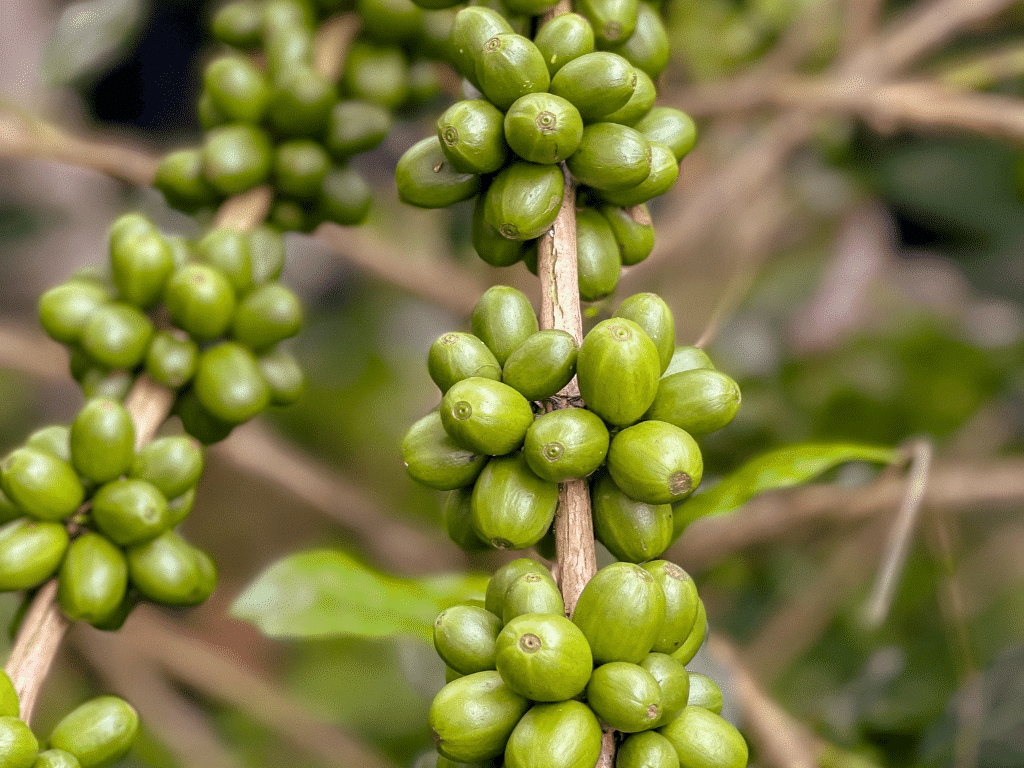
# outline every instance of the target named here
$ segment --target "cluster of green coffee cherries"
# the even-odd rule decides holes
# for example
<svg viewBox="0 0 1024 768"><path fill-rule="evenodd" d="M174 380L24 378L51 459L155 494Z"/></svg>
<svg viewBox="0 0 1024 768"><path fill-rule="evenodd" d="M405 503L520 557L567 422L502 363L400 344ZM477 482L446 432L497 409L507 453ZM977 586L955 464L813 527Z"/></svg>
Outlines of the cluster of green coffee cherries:
<svg viewBox="0 0 1024 768"><path fill-rule="evenodd" d="M531 559L518 559L497 570L488 584L484 605L458 605L441 612L434 625L434 647L447 666L447 683L434 699L428 715L438 755L424 758L424 767L450 768L462 764L511 768L593 768L601 751L603 730L615 730L617 743L617 768L741 768L747 764L747 745L737 730L720 716L723 695L712 679L685 669L707 636L707 618L692 579L679 566L661 559L641 565L619 562L603 568L585 585L571 619L566 618L562 597L548 569Z"/></svg>
<svg viewBox="0 0 1024 768"><path fill-rule="evenodd" d="M44 749L27 724L20 720L20 704L15 690L8 676L0 669L0 768L106 768L127 754L136 738L139 723L137 713L127 702L115 696L103 696L92 699L78 706L58 722L51 732Z"/></svg>
<svg viewBox="0 0 1024 768"><path fill-rule="evenodd" d="M561 162L578 184L577 241L580 294L583 301L595 301L613 292L622 267L642 262L654 245L648 212L633 210L670 189L678 177L680 160L692 148L697 134L692 120L677 109L655 105L654 81L668 62L668 38L657 11L643 2L591 0L577 4L579 13L560 15L541 26L533 39L516 33L502 15L482 5L463 8L455 15L449 45L454 64L475 92L452 106L437 120L437 134L414 144L400 160L395 172L399 195L407 203L426 208L444 207L476 196L471 240L481 259L497 267L523 261L536 272L536 239L550 228L562 204L565 184Z"/></svg>
<svg viewBox="0 0 1024 768"><path fill-rule="evenodd" d="M24 445L13 450L0 463L0 590L5 591L31 590L57 574L57 601L65 615L103 629L118 629L139 599L175 606L198 605L212 593L216 583L216 569L208 556L178 535L173 529L190 514L204 462L202 445L185 435L161 436L135 451L135 431L130 414L119 401L96 397L85 404L70 426L53 425L34 432Z"/></svg>
<svg viewBox="0 0 1024 768"><path fill-rule="evenodd" d="M514 288L496 285L483 294L472 314L472 333L446 333L434 342L428 355L428 371L443 394L440 406L413 425L403 440L402 453L410 476L429 487L452 491L444 506L445 525L453 541L470 550L491 546L516 550L549 543L560 483L590 477L595 536L619 559L638 563L658 557L675 538L673 506L682 503L700 483L703 470L701 452L692 435L710 433L730 423L740 405L740 389L730 377L714 369L704 352L692 347L676 347L673 317L666 303L654 293L637 294L622 301L612 317L590 329L579 348L570 334L557 330L539 331L536 315L526 296ZM582 407L543 408L576 376L583 402L558 403Z"/></svg>
<svg viewBox="0 0 1024 768"><path fill-rule="evenodd" d="M299 297L277 280L284 263L284 246L279 232L265 226L245 233L223 228L213 229L196 241L163 235L146 217L133 213L118 218L111 227L109 275L78 275L44 293L39 302L41 324L49 336L69 347L72 374L88 397L105 396L122 400L140 372L145 372L153 380L180 393L174 406L187 432L206 444L225 438L232 428L271 406L293 403L301 394L304 376L295 358L279 344L298 333L303 319Z"/></svg>
<svg viewBox="0 0 1024 768"><path fill-rule="evenodd" d="M371 187L349 160L380 145L393 125L392 110L428 99L440 90L433 63L422 53L411 63L406 51L423 47L412 44L423 37L420 18L409 19L409 11L422 12L408 0L360 0L356 2L328 0L235 0L223 6L212 19L213 35L230 49L206 64L198 109L205 136L202 147L171 152L161 163L154 182L172 206L190 213L219 204L224 199L269 182L275 194L267 220L282 230L311 231L323 220L350 226L364 222L372 205ZM337 83L316 67L315 37L329 15L354 10L360 12L361 32L350 45Z"/></svg>

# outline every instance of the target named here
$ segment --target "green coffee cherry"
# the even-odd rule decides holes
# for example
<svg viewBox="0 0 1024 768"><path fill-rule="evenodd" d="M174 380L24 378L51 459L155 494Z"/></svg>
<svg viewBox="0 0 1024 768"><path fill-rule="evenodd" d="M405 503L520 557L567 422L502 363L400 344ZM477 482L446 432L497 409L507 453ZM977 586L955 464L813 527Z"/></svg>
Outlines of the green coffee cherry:
<svg viewBox="0 0 1024 768"><path fill-rule="evenodd" d="M0 717L19 717L20 713L20 705L17 693L9 676L4 670L0 670Z"/></svg>
<svg viewBox="0 0 1024 768"><path fill-rule="evenodd" d="M686 638L677 649L669 655L687 665L699 651L707 637L709 628L706 611L702 600L698 599L697 603L698 607L694 624Z"/></svg>
<svg viewBox="0 0 1024 768"><path fill-rule="evenodd" d="M126 546L150 540L162 533L170 527L170 518L166 499L154 485L144 480L130 478L114 480L101 486L93 496L91 513L93 521L104 535L119 546Z"/></svg>
<svg viewBox="0 0 1024 768"><path fill-rule="evenodd" d="M130 582L143 596L160 604L176 606L187 606L198 605L207 599L216 585L216 570L208 556L184 540L172 530L168 530L153 540L130 547L125 551Z"/></svg>
<svg viewBox="0 0 1024 768"><path fill-rule="evenodd" d="M679 565L663 560L656 560L643 565L661 588L666 600L665 620L652 648L654 652L669 654L674 653L687 639L696 622L700 603L696 587L691 577Z"/></svg>
<svg viewBox="0 0 1024 768"><path fill-rule="evenodd" d="M38 754L31 768L81 768L81 764L75 756L68 752L57 749L49 749Z"/></svg>
<svg viewBox="0 0 1024 768"><path fill-rule="evenodd" d="M364 40L357 40L350 46L342 78L342 85L348 96L373 102L392 110L402 105L408 98L408 60L402 49L396 46L374 44Z"/></svg>
<svg viewBox="0 0 1024 768"><path fill-rule="evenodd" d="M470 552L479 552L487 549L488 545L480 539L472 527L471 518L471 503L472 487L463 487L451 491L447 496L442 506L442 519L445 530L452 541L465 551Z"/></svg>
<svg viewBox="0 0 1024 768"><path fill-rule="evenodd" d="M519 558L503 565L494 572L488 582L485 594L485 608L499 617L502 615L502 605L506 591L512 582L526 573L536 573L544 577L554 585L550 572L540 562L527 558Z"/></svg>
<svg viewBox="0 0 1024 768"><path fill-rule="evenodd" d="M138 714L125 700L112 696L102 696L85 702L63 718L54 728L49 739L50 746L67 752L75 756L83 768L105 768L127 754L135 739L138 729Z"/></svg>
<svg viewBox="0 0 1024 768"><path fill-rule="evenodd" d="M112 371L99 366L95 366L84 373L80 382L84 396L89 399L104 398L120 402L125 399L135 380L134 372L116 370Z"/></svg>
<svg viewBox="0 0 1024 768"><path fill-rule="evenodd" d="M439 411L432 411L412 425L404 437L401 448L402 456L409 474L415 481L439 490L451 490L473 484L487 462L487 457L464 447L449 436L442 423Z"/></svg>
<svg viewBox="0 0 1024 768"><path fill-rule="evenodd" d="M600 417L591 411L573 408L553 411L542 415L532 422L525 436L523 453L531 469L541 478L559 483L588 476L604 462L610 440L608 431Z"/></svg>
<svg viewBox="0 0 1024 768"><path fill-rule="evenodd" d="M734 380L719 371L707 369L694 369L662 377L655 399L644 418L668 422L692 434L708 434L724 427L730 423L739 409L741 398L739 387Z"/></svg>
<svg viewBox="0 0 1024 768"><path fill-rule="evenodd" d="M272 405L289 405L298 401L304 390L304 375L302 369L294 357L285 349L278 348L258 357L257 361L260 372L270 389Z"/></svg>
<svg viewBox="0 0 1024 768"><path fill-rule="evenodd" d="M548 702L563 701L574 697L583 692L591 675L593 663L587 640L577 626L562 615L524 614L511 619L497 636L495 644L495 664L504 681L515 691L534 701Z"/></svg>
<svg viewBox="0 0 1024 768"><path fill-rule="evenodd" d="M111 297L110 291L92 281L73 279L47 290L39 299L39 316L44 331L52 338L60 343L69 344L78 343L85 327L94 311L108 302Z"/></svg>
<svg viewBox="0 0 1024 768"><path fill-rule="evenodd" d="M543 400L556 394L575 377L578 345L572 335L562 330L550 329L533 333L520 343L507 358L502 369L502 381L520 392L527 400L534 401Z"/></svg>
<svg viewBox="0 0 1024 768"><path fill-rule="evenodd" d="M156 332L149 346L144 361L146 373L157 382L171 389L179 389L189 382L195 374L198 366L199 350L197 343L186 333L176 330L165 330Z"/></svg>
<svg viewBox="0 0 1024 768"><path fill-rule="evenodd" d="M233 337L257 353L268 350L280 342L297 334L301 328L303 317L301 301L292 291L280 283L271 281L257 287L240 302L232 319L231 332Z"/></svg>
<svg viewBox="0 0 1024 768"><path fill-rule="evenodd" d="M568 170L583 184L604 191L626 190L635 187L646 180L651 173L652 151L650 143L635 129L616 123L598 122L588 125L585 129L578 149L567 161Z"/></svg>
<svg viewBox="0 0 1024 768"><path fill-rule="evenodd" d="M644 421L617 433L611 443L608 454L608 469L617 486L632 498L651 504L664 504L678 501L689 495L699 484L702 477L703 463L699 447L687 432L666 422Z"/></svg>
<svg viewBox="0 0 1024 768"><path fill-rule="evenodd" d="M231 323L236 304L234 290L227 276L214 266L203 264L189 264L177 270L168 282L165 292L165 301L172 323L199 341L214 339L224 334Z"/></svg>
<svg viewBox="0 0 1024 768"><path fill-rule="evenodd" d="M679 759L672 744L659 733L652 731L645 731L630 735L620 744L616 752L616 768L680 768Z"/></svg>
<svg viewBox="0 0 1024 768"><path fill-rule="evenodd" d="M636 24L633 34L619 43L610 47L610 50L621 55L638 69L644 72L651 78L657 78L668 65L670 57L670 44L667 31L658 11L647 3L638 3Z"/></svg>
<svg viewBox="0 0 1024 768"><path fill-rule="evenodd" d="M524 241L507 239L503 236L486 221L485 207L487 196L485 191L477 195L474 205L472 220L471 239L474 249L483 261L495 267L505 267L510 266L522 260L527 247Z"/></svg>
<svg viewBox="0 0 1024 768"><path fill-rule="evenodd" d="M254 355L248 348L235 342L221 342L202 353L193 386L197 399L212 415L225 422L238 424L246 421L266 409L270 402L270 389L261 374Z"/></svg>
<svg viewBox="0 0 1024 768"><path fill-rule="evenodd" d="M528 700L515 692L504 682L497 671L483 671L459 678L447 684L435 697L430 707L429 721L437 750L442 756L458 762L471 762L489 760L501 755L514 728L529 707Z"/></svg>
<svg viewBox="0 0 1024 768"><path fill-rule="evenodd" d="M613 318L598 323L585 337L577 359L577 377L582 396L588 407L611 425L626 426L638 420L654 400L661 368L657 348L640 326L626 318Z"/></svg>
<svg viewBox="0 0 1024 768"><path fill-rule="evenodd" d="M336 166L330 170L323 180L316 203L316 216L323 220L344 226L352 226L364 223L368 218L373 200L370 188L363 176L354 168L346 166Z"/></svg>
<svg viewBox="0 0 1024 768"><path fill-rule="evenodd" d="M531 304L523 293L512 287L496 285L485 291L474 307L471 318L472 333L486 344L500 364L504 365L514 350L528 338L538 331L538 321Z"/></svg>
<svg viewBox="0 0 1024 768"><path fill-rule="evenodd" d="M651 109L649 113L636 124L636 129L646 137L649 142L663 144L671 150L678 163L694 146L697 136L697 130L692 118L679 110L669 107L658 106Z"/></svg>
<svg viewBox="0 0 1024 768"><path fill-rule="evenodd" d="M295 231L310 233L321 223L309 201L279 196L273 200L268 216L268 221L274 226L284 231Z"/></svg>
<svg viewBox="0 0 1024 768"><path fill-rule="evenodd" d="M716 370L708 355L701 349L693 346L677 346L674 351L669 366L662 374L663 378L680 372L698 369Z"/></svg>
<svg viewBox="0 0 1024 768"><path fill-rule="evenodd" d="M652 727L658 727L670 721L687 705L689 693L689 676L683 663L664 653L651 652L641 663L641 667L650 673L657 682L661 693L660 715L657 721Z"/></svg>
<svg viewBox="0 0 1024 768"><path fill-rule="evenodd" d="M248 0L236 0L220 8L211 19L211 30L215 38L228 45L244 50L249 50L258 47L262 39L263 25L263 17L262 6Z"/></svg>
<svg viewBox="0 0 1024 768"><path fill-rule="evenodd" d="M33 432L26 440L25 445L49 453L63 461L71 461L70 436L70 427L65 425L49 425Z"/></svg>
<svg viewBox="0 0 1024 768"><path fill-rule="evenodd" d="M635 69L637 81L632 94L626 104L601 118L606 122L618 123L629 126L633 126L651 111L654 105L657 96L655 84L648 75L642 69Z"/></svg>
<svg viewBox="0 0 1024 768"><path fill-rule="evenodd" d="M264 115L270 100L270 89L262 74L252 63L249 58L235 55L227 55L212 61L205 69L203 75L204 88L211 98L215 106L233 122L248 123L258 123Z"/></svg>
<svg viewBox="0 0 1024 768"><path fill-rule="evenodd" d="M505 749L504 764L507 768L582 768L595 765L600 754L602 734L597 718L588 706L577 701L569 700L564 702L536 704L524 715L510 735Z"/></svg>
<svg viewBox="0 0 1024 768"><path fill-rule="evenodd" d="M608 222L600 213L591 208L577 209L576 222L577 264L579 293L581 301L594 302L606 297L615 290L621 271L619 248Z"/></svg>
<svg viewBox="0 0 1024 768"><path fill-rule="evenodd" d="M428 353L428 373L444 395L458 381L473 377L487 378L500 382L502 370L493 354L479 338L471 334L452 332L441 336L432 344Z"/></svg>
<svg viewBox="0 0 1024 768"><path fill-rule="evenodd" d="M194 487L188 489L180 495L167 501L169 517L169 527L174 528L186 519L194 506L196 492L196 488Z"/></svg>
<svg viewBox="0 0 1024 768"><path fill-rule="evenodd" d="M463 100L452 105L437 120L437 134L442 151L455 170L464 173L484 174L496 172L505 165L509 150L503 130L503 115L492 103L482 100Z"/></svg>
<svg viewBox="0 0 1024 768"><path fill-rule="evenodd" d="M665 145L651 141L650 146L650 172L645 179L634 187L620 190L602 191L600 197L616 206L629 207L646 202L666 192L673 186L679 175L679 166L671 150Z"/></svg>
<svg viewBox="0 0 1024 768"><path fill-rule="evenodd" d="M652 340L658 350L662 373L668 367L675 349L675 334L674 321L671 310L661 297L653 293L641 293L629 297L622 302L615 311L614 316L626 318L638 324Z"/></svg>
<svg viewBox="0 0 1024 768"><path fill-rule="evenodd" d="M433 643L438 654L446 664L464 675L482 671L495 669L496 640L502 631L502 621L491 612L477 606L457 605L442 611L434 622L433 633Z"/></svg>
<svg viewBox="0 0 1024 768"><path fill-rule="evenodd" d="M578 12L590 21L594 29L595 37L599 46L613 45L629 39L633 35L637 22L639 0L579 0L577 7Z"/></svg>
<svg viewBox="0 0 1024 768"><path fill-rule="evenodd" d="M287 68L276 77L269 104L267 118L272 129L278 134L289 136L310 136L319 134L329 125L331 109L337 98L334 88L330 82L309 66L301 65Z"/></svg>
<svg viewBox="0 0 1024 768"><path fill-rule="evenodd" d="M27 725L16 717L10 716L0 717L0 768L32 768L38 753L39 743Z"/></svg>
<svg viewBox="0 0 1024 768"><path fill-rule="evenodd" d="M135 428L130 414L121 403L105 398L98 398L88 401L76 417L70 428L70 448L72 463L80 475L96 483L104 483L128 473L134 459Z"/></svg>
<svg viewBox="0 0 1024 768"><path fill-rule="evenodd" d="M480 185L479 175L456 171L443 152L440 140L434 135L416 143L403 154L396 167L395 176L400 200L414 206L431 209L446 207L476 195Z"/></svg>
<svg viewBox="0 0 1024 768"><path fill-rule="evenodd" d="M649 224L644 224L637 221L628 209L621 208L614 206L605 205L600 208L601 213L607 219L619 248L620 257L623 266L631 266L641 262L648 257L653 249L654 241L654 228ZM641 204L644 215L649 222L650 217L646 207Z"/></svg>
<svg viewBox="0 0 1024 768"><path fill-rule="evenodd" d="M254 283L251 256L249 248L249 239L244 233L224 228L217 228L208 232L196 244L197 257L203 262L220 270L228 279L237 295L244 295L252 289Z"/></svg>
<svg viewBox="0 0 1024 768"><path fill-rule="evenodd" d="M633 733L651 728L659 719L661 712L661 691L657 681L649 672L637 664L625 662L610 662L596 667L586 689L587 704L608 725L622 732Z"/></svg>
<svg viewBox="0 0 1024 768"><path fill-rule="evenodd" d="M98 307L92 312L82 331L81 343L88 356L97 363L112 369L130 369L142 362L154 331L152 321L135 306L120 302L109 302Z"/></svg>
<svg viewBox="0 0 1024 768"><path fill-rule="evenodd" d="M535 544L544 536L551 524L558 504L558 484L538 478L530 469L521 453L491 459L480 474L474 487L471 504L471 518L474 529L480 538L501 549L524 549Z"/></svg>
<svg viewBox="0 0 1024 768"><path fill-rule="evenodd" d="M281 194L307 200L314 198L318 193L322 183L331 167L331 160L323 146L317 142L307 139L296 139L280 143L275 147L274 155L273 175L275 190Z"/></svg>
<svg viewBox="0 0 1024 768"><path fill-rule="evenodd" d="M382 142L392 128L393 120L390 112L380 105L358 100L340 100L332 107L324 140L324 146L337 160L344 160L354 155L372 150Z"/></svg>
<svg viewBox="0 0 1024 768"><path fill-rule="evenodd" d="M484 6L472 6L462 9L456 14L452 24L449 41L449 55L456 69L475 86L479 86L476 70L476 63L486 42L493 37L499 34L512 32L512 28L507 20L498 12Z"/></svg>
<svg viewBox="0 0 1024 768"><path fill-rule="evenodd" d="M270 174L272 155L270 140L262 130L248 124L234 124L217 127L208 132L202 151L204 176L213 188L223 195L237 195L266 181Z"/></svg>
<svg viewBox="0 0 1024 768"><path fill-rule="evenodd" d="M594 51L595 47L594 31L589 22L580 14L570 13L557 16L544 23L533 40L542 53L552 78L558 70L568 62Z"/></svg>
<svg viewBox="0 0 1024 768"><path fill-rule="evenodd" d="M633 94L637 80L636 72L632 65L621 56L606 52L591 52L572 59L559 69L551 78L550 92L567 100L577 108L584 122L592 122L603 119L626 105Z"/></svg>
<svg viewBox="0 0 1024 768"><path fill-rule="evenodd" d="M25 514L23 510L19 509L15 503L0 489L0 526L6 523L21 517Z"/></svg>
<svg viewBox="0 0 1024 768"><path fill-rule="evenodd" d="M622 492L607 473L602 473L591 489L592 511L595 537L620 561L639 563L658 557L673 542L673 521L671 504L654 505L636 501Z"/></svg>
<svg viewBox="0 0 1024 768"><path fill-rule="evenodd" d="M26 518L19 518L0 526L0 591L13 591L33 588L40 585L54 574L59 567L69 544L68 532L62 523L36 521ZM18 714L4 711L3 679L0 677L0 714Z"/></svg>
<svg viewBox="0 0 1024 768"><path fill-rule="evenodd" d="M504 593L501 605L502 620L507 624L519 616L540 614L555 616L565 616L564 599L549 573L543 573L524 573L510 583Z"/></svg>
<svg viewBox="0 0 1024 768"><path fill-rule="evenodd" d="M216 203L218 195L207 181L203 173L203 160L201 151L197 149L185 149L166 154L158 165L153 184L163 194L169 206L187 213L194 213Z"/></svg>
<svg viewBox="0 0 1024 768"><path fill-rule="evenodd" d="M530 162L545 164L557 163L566 159L578 149L583 136L583 122L578 110L566 99L550 93L530 93L516 100L508 109L504 117L504 134L509 146L520 157Z"/></svg>
<svg viewBox="0 0 1024 768"><path fill-rule="evenodd" d="M456 442L477 453L495 456L501 456L516 450L522 443L528 429L533 422L533 413L529 402L513 388L492 379L479 377L471 377L457 382L450 387L442 400L440 414L445 429Z"/></svg>
<svg viewBox="0 0 1024 768"><path fill-rule="evenodd" d="M13 451L0 462L0 481L7 496L24 513L41 520L50 521L62 520L75 512L84 500L85 490L72 465L46 452L33 448L23 447Z"/></svg>
<svg viewBox="0 0 1024 768"><path fill-rule="evenodd" d="M721 690L711 678L699 673L691 672L689 676L689 682L688 705L700 707L720 715L723 705L723 698Z"/></svg>
<svg viewBox="0 0 1024 768"><path fill-rule="evenodd" d="M182 495L197 483L203 470L204 460L202 447L195 440L185 436L165 436L156 439L142 447L135 457L129 472L131 477L147 481L155 486L165 498L172 499Z"/></svg>
<svg viewBox="0 0 1024 768"><path fill-rule="evenodd" d="M682 765L687 766L691 765L712 768L741 768L747 765L748 749L745 741L736 728L716 714L700 707L688 706L674 719L658 730L673 745Z"/></svg>
<svg viewBox="0 0 1024 768"><path fill-rule="evenodd" d="M65 614L72 620L83 620L93 624L103 623L115 613L123 602L127 588L128 572L124 554L104 536L96 533L86 533L71 542L60 569L58 588L58 603ZM51 741L51 746L67 748ZM79 757L75 750L67 750Z"/></svg>
<svg viewBox="0 0 1024 768"><path fill-rule="evenodd" d="M361 20L363 29L372 37L383 42L398 42L417 37L422 24L422 9L410 0L356 0L356 8Z"/></svg>
<svg viewBox="0 0 1024 768"><path fill-rule="evenodd" d="M624 661L639 664L649 652L664 621L665 603L664 595L649 573L638 565L618 562L600 569L581 592L572 620L581 629L588 640L596 663L601 664L613 661Z"/></svg>
<svg viewBox="0 0 1024 768"><path fill-rule="evenodd" d="M261 285L269 281L278 279L283 269L286 255L282 233L269 225L263 224L249 231L247 238L250 258L252 280L255 285Z"/></svg>
<svg viewBox="0 0 1024 768"><path fill-rule="evenodd" d="M538 237L547 231L556 218L563 199L565 183L561 168L557 165L542 165L516 161L504 167L496 176L486 191L484 213L487 223L506 238L517 240L530 240Z"/></svg>

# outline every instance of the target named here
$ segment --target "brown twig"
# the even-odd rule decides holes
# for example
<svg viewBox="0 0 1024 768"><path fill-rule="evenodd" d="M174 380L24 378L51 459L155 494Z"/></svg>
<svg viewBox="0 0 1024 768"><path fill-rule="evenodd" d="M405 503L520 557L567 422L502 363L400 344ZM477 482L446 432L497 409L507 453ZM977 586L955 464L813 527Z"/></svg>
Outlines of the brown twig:
<svg viewBox="0 0 1024 768"><path fill-rule="evenodd" d="M357 13L345 12L336 15L318 25L313 47L314 68L316 72L330 81L335 83L340 78L349 46L359 29L360 19Z"/></svg>

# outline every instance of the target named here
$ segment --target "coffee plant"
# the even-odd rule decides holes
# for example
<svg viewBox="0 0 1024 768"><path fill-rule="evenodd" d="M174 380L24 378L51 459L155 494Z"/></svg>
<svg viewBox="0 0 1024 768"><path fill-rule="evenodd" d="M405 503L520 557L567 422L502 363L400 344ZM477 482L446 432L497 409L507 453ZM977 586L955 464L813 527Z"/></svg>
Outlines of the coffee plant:
<svg viewBox="0 0 1024 768"><path fill-rule="evenodd" d="M927 271L903 274L898 300L868 286L874 273L896 272L875 213L853 205L855 174L900 213L905 237L928 226L977 232L1001 264L1020 241L1019 188L1005 144L946 148L916 159L875 133L940 128L1021 142L1019 12L1009 0L791 3L661 0L228 0L203 6L206 39L192 109L203 134L154 158L78 138L30 117L0 111L3 153L78 162L152 190L105 225L105 259L62 274L32 302L41 332L62 346L79 404L60 422L13 432L0 411L0 591L11 594L11 650L0 680L0 768L278 764L522 768L732 768L763 766L1015 765L1024 727L998 695L1022 679L1020 654L975 648L971 633L990 627L1006 646L1021 639L1000 622L971 615L963 601L993 580L958 581L950 522L921 509L1019 502L1021 469L944 466L976 444L1019 445L1019 308L958 293L967 341L914 315L944 283ZM282 549L304 546L287 524L271 529L257 483L222 488L247 500L245 531L227 531L203 496L216 490L217 463L231 456L315 505L341 513L355 544L289 552L254 576L231 573L231 553L280 536ZM350 735L158 617L221 626L226 589L232 614L272 638L300 638L294 685L344 699ZM81 0L61 15L46 53L52 75L70 85L119 49L147 10L142 0ZM378 290L362 328L325 319L330 301L309 288L313 241L350 251L370 273L454 310L437 323ZM820 241L842 213L846 246L815 300L747 278L772 251ZM352 464L444 537L379 511L386 503L311 461L262 442L250 422L270 410L283 428ZM782 548L812 521L866 521L858 531L839 530L828 567L810 572L812 554ZM103 688L46 682L66 634L96 670ZM996 181L943 194L935 158L973 158ZM707 351L746 293L771 308L769 322ZM234 715L201 717L165 677L244 710L263 729ZM397 345L427 333L413 364L385 365L371 340L384 323ZM786 318L806 354L783 367L772 324ZM884 358L847 341L858 322L889 350ZM383 408L372 398L386 385L423 408ZM872 328L869 291L899 330ZM976 278L1017 298L1005 268ZM320 762L304 763L266 733L278 732ZM1019 536L1016 522L971 537ZM908 684L910 657L933 664ZM398 251L377 237L386 229L407 240ZM978 60L943 54L953 41ZM804 165L779 178L799 148ZM941 565L939 589L920 573ZM922 609L923 582L940 604ZM910 551L917 526L928 552ZM735 136L764 124L749 145ZM332 352L308 354L310 336ZM754 546L775 539L776 559ZM1011 47L985 52L983 36ZM944 652L958 668L934 670ZM230 735L243 758L220 746Z"/></svg>

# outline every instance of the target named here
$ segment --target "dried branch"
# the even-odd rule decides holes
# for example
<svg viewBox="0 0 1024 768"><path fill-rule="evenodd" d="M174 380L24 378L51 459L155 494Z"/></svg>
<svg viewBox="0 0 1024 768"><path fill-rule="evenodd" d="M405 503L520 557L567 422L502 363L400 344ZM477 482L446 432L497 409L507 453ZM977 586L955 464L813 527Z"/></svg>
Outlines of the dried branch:
<svg viewBox="0 0 1024 768"><path fill-rule="evenodd" d="M331 82L336 82L340 79L349 45L359 30L360 19L357 13L344 12L324 21L318 27L313 47L314 68L316 72Z"/></svg>

